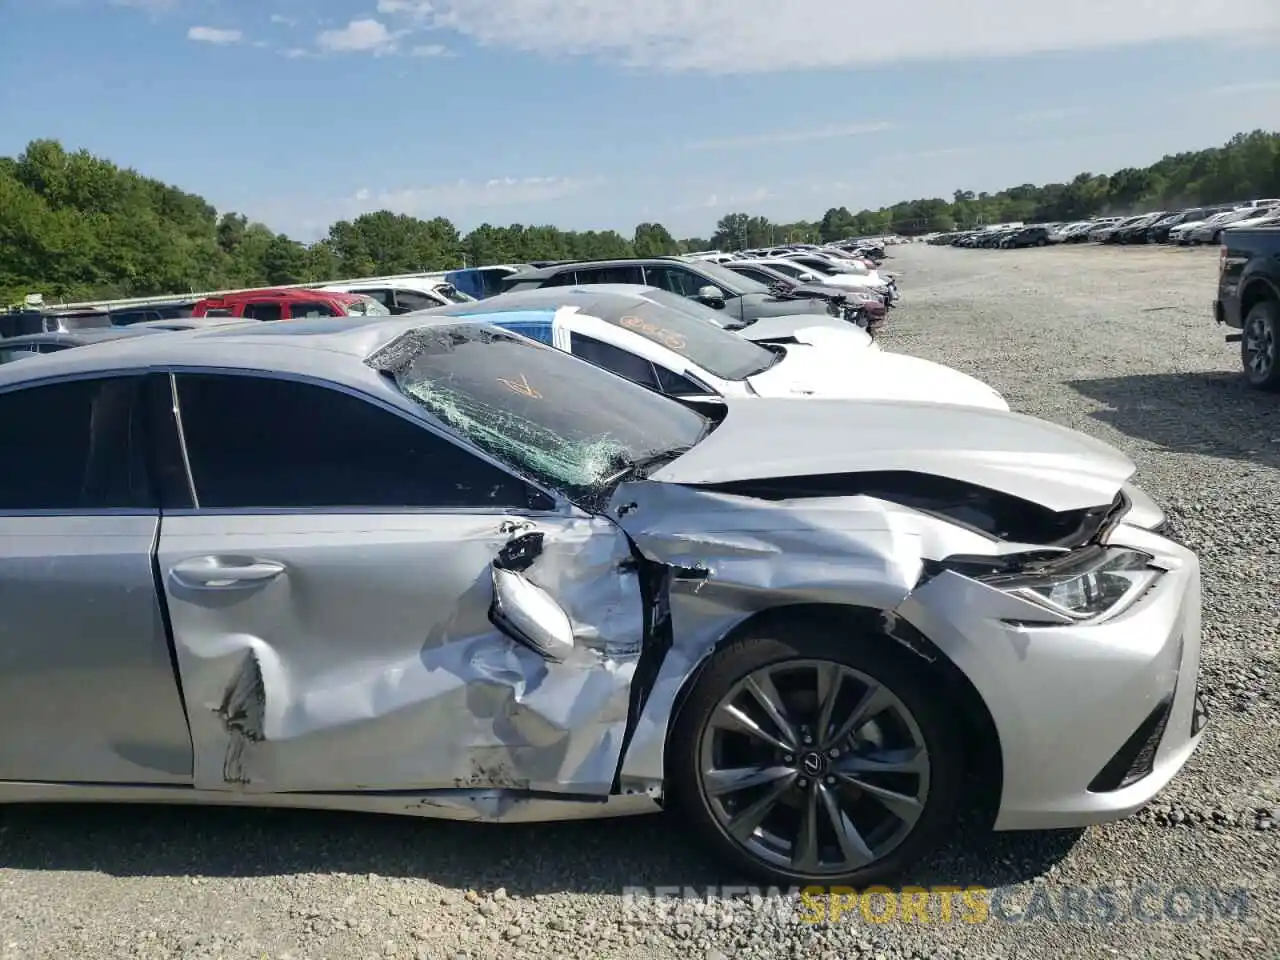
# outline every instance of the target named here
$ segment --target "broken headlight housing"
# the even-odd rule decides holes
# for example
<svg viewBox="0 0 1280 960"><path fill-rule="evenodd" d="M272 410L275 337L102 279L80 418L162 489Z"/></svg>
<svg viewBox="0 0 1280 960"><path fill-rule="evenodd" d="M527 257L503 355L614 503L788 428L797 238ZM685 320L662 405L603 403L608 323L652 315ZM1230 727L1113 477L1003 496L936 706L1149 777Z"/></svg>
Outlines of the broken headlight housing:
<svg viewBox="0 0 1280 960"><path fill-rule="evenodd" d="M1041 565L1040 569L989 575L977 578L988 584L1034 604L1059 617L1079 622L1115 616L1127 609L1142 596L1162 573L1152 565L1152 557L1139 551L1116 547L1081 551L1078 555Z"/></svg>

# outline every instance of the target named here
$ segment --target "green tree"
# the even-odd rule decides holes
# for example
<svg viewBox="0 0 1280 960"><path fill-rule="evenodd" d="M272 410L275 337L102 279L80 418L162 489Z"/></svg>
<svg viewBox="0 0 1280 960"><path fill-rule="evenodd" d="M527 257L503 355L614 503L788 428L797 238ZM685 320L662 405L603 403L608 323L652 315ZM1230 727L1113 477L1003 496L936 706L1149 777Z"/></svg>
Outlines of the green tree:
<svg viewBox="0 0 1280 960"><path fill-rule="evenodd" d="M675 240L662 223L641 222L628 237L614 231L565 231L553 225L481 224L465 236L445 217L426 219L382 210L332 224L325 239L307 246L233 211L218 211L204 199L81 150L70 152L54 139L33 139L17 157L0 157L0 306L37 291L51 301L185 293L220 288L329 281L346 278L542 260L653 256L714 248L729 250L791 242L816 242L892 232L913 234L1013 220L1048 221L1280 196L1280 133L1257 130L1238 134L1219 147L1167 155L1146 168L1126 167L1108 175L1084 172L1065 182L1017 185L995 193L958 189L948 198L922 198L852 213L847 206L832 207L816 222L777 223L743 211L722 216L710 237Z"/></svg>
<svg viewBox="0 0 1280 960"><path fill-rule="evenodd" d="M639 257L652 257L673 255L680 253L680 246L662 224L645 222L636 226L633 239L634 254Z"/></svg>

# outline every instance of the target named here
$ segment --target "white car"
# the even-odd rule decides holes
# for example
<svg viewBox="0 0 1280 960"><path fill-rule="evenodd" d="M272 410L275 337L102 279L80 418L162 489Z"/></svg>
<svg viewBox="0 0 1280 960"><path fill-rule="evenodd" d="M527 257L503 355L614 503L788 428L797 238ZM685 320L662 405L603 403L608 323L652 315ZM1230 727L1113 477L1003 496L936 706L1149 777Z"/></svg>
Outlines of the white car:
<svg viewBox="0 0 1280 960"><path fill-rule="evenodd" d="M865 290L878 293L889 293L890 283L877 274L852 272L842 273L820 269L808 264L789 258L762 258L760 259L740 261L744 265L765 266L783 273L801 282L818 283L858 290Z"/></svg>
<svg viewBox="0 0 1280 960"><path fill-rule="evenodd" d="M317 288L326 291L356 293L372 297L380 302L396 315L462 302L476 302L475 298L458 290L444 278L438 277L382 277L340 282Z"/></svg>
<svg viewBox="0 0 1280 960"><path fill-rule="evenodd" d="M974 377L925 359L873 349L849 333L865 333L847 322L844 329L818 326L797 330L791 337L754 342L712 321L667 307L643 295L569 287L538 291L546 302L536 306L513 295L495 297L474 305L461 305L429 313L450 316L485 315L486 321L555 347L660 393L682 397L827 398L916 401L1008 411L1010 406L998 392Z"/></svg>
<svg viewBox="0 0 1280 960"><path fill-rule="evenodd" d="M1242 219L1228 221L1225 227L1218 227L1218 234L1227 227L1234 229L1249 228L1267 225L1280 214L1280 205L1268 207L1260 206L1252 208L1249 215Z"/></svg>
<svg viewBox="0 0 1280 960"><path fill-rule="evenodd" d="M1202 220L1180 224L1170 232L1170 240L1181 245L1204 243L1211 237L1218 226L1254 215L1251 208L1233 208Z"/></svg>

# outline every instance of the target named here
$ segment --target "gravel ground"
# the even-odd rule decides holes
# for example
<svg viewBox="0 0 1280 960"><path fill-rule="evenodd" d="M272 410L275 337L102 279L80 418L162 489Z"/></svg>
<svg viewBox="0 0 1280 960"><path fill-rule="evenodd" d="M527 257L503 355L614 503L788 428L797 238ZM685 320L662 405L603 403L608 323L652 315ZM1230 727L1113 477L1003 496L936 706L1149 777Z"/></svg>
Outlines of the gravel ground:
<svg viewBox="0 0 1280 960"><path fill-rule="evenodd" d="M0 957L360 958L650 957L707 960L743 958L1076 957L1280 958L1280 607L1275 600L1280 577L1280 398L1251 394L1236 373L1237 355L1209 318L1216 262L1211 251L1080 247L1018 251L974 251L912 246L894 250L905 300L891 315L884 346L949 363L991 382L1019 409L1090 433L1125 449L1139 465L1139 482L1171 512L1175 537L1200 552L1204 568L1204 677L1214 718L1201 748L1156 804L1125 822L1081 832L993 836L967 830L912 878L921 885L983 885L1036 921L940 921L870 923L858 914L817 926L778 898L658 910L647 900L628 908L623 888L732 884L660 818L532 827L486 827L383 817L221 809L15 807L0 814ZM1143 883L1156 885L1145 902L1156 921L1080 922L1063 909L1072 889L1113 887L1122 910ZM1211 888L1250 890L1246 917L1206 919ZM1164 896L1178 885L1193 890L1176 901L1185 923L1165 918Z"/></svg>

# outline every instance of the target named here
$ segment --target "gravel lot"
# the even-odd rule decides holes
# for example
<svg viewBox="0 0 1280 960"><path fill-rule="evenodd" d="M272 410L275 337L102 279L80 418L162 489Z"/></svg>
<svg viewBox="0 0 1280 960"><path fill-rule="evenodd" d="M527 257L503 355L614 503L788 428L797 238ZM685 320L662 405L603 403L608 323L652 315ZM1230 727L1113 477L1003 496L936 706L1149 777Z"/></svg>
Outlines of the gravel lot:
<svg viewBox="0 0 1280 960"><path fill-rule="evenodd" d="M884 346L952 364L992 383L1018 408L1118 444L1137 461L1139 482L1171 512L1177 538L1200 552L1204 567L1205 677L1213 720L1201 749L1155 806L1122 823L1075 833L961 837L914 878L918 883L998 887L1011 905L1060 904L1070 885L1118 887L1120 900L1145 881L1161 886L1151 908L1163 913L1163 894L1172 886L1250 888L1247 919L1142 922L868 923L857 915L818 927L749 901L696 911L687 903L667 917L624 908L623 888L732 883L659 818L537 827L489 827L363 816L209 809L15 808L0 813L0 957L321 958L679 957L683 960L758 957L1280 957L1280 603L1280 399L1248 392L1236 372L1237 356L1209 316L1217 260L1209 250L1075 247L1018 251L973 251L912 245L893 250L905 300L892 314Z"/></svg>

